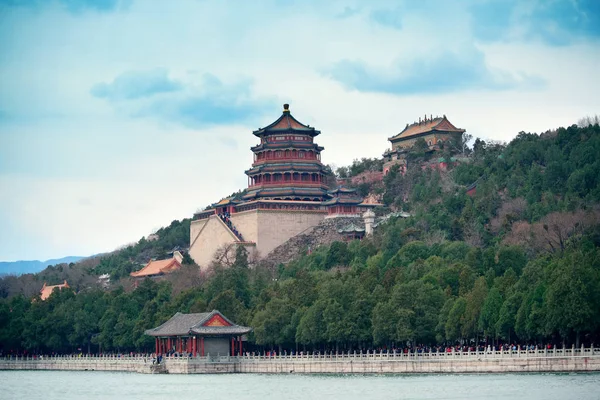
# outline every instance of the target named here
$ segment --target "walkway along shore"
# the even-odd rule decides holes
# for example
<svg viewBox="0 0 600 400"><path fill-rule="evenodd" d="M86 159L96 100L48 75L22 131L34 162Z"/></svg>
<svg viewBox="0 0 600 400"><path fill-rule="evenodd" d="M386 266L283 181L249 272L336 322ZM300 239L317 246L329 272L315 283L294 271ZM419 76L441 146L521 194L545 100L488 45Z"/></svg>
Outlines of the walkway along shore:
<svg viewBox="0 0 600 400"><path fill-rule="evenodd" d="M0 370L43 370L116 371L146 373L200 374L213 373L275 373L336 374L467 373L559 372L585 372L600 371L600 348L583 348L524 350L430 353L348 353L314 354L277 356L249 355L237 357L210 356L193 358L165 357L159 365L153 364L152 358L123 356L64 356L39 358L25 357L0 359Z"/></svg>

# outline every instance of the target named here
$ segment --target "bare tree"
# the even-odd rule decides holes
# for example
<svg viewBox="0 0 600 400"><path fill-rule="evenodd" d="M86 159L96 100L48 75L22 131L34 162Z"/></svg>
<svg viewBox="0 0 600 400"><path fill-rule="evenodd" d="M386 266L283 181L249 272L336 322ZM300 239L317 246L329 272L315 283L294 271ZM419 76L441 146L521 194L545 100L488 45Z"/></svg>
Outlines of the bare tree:
<svg viewBox="0 0 600 400"><path fill-rule="evenodd" d="M569 240L574 237L583 233L589 228L600 223L600 211L596 209L591 211L580 210L573 212L555 212L547 215L538 222L533 224L522 221L514 222L510 233L504 238L503 243L511 245L522 245L526 247L533 253L549 252L552 253L564 250Z"/></svg>
<svg viewBox="0 0 600 400"><path fill-rule="evenodd" d="M517 221L522 219L528 203L522 198L520 197L503 202L497 213L497 216L490 220L489 228L492 233L496 234L504 228L508 230L514 221Z"/></svg>
<svg viewBox="0 0 600 400"><path fill-rule="evenodd" d="M578 127L583 128L593 125L600 124L600 116L597 114L593 116L586 116L578 120L577 123Z"/></svg>

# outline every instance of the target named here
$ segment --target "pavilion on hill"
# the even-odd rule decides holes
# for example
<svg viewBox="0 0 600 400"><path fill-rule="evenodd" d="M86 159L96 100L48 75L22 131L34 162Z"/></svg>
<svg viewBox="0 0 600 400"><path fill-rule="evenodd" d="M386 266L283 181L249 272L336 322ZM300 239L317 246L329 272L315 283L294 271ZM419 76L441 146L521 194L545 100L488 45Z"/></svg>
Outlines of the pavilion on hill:
<svg viewBox="0 0 600 400"><path fill-rule="evenodd" d="M448 141L452 141L456 143L460 143L465 129L458 128L451 123L445 115L433 118L432 114L429 118L425 114L425 117L411 124L407 124L405 128L398 134L388 139L391 143L391 149L386 151L383 155L384 159L384 175L387 175L392 166L399 165L402 172L406 172L406 155L419 139L423 139L430 151L434 151L440 148L441 144Z"/></svg>
<svg viewBox="0 0 600 400"><path fill-rule="evenodd" d="M241 355L243 351L243 336L251 331L251 328L237 325L216 310L210 312L186 314L177 313L162 325L145 331L146 334L155 337L155 346L156 354L183 354L203 357L208 355L215 356L230 356Z"/></svg>

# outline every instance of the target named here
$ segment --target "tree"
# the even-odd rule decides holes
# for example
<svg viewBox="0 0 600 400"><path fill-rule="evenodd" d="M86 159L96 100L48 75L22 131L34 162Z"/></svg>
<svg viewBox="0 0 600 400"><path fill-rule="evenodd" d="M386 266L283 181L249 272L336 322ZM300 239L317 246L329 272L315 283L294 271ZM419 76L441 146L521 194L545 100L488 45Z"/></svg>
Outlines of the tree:
<svg viewBox="0 0 600 400"><path fill-rule="evenodd" d="M480 331L483 331L484 335L487 337L497 338L497 330L496 328L503 302L502 296L500 292L497 288L493 287L489 292L482 307L478 326Z"/></svg>
<svg viewBox="0 0 600 400"><path fill-rule="evenodd" d="M292 325L292 320L295 310L289 302L282 299L275 299L271 300L266 306L264 310L258 311L253 318L252 322L257 345L278 345L281 353L281 346L285 344L295 343L296 326Z"/></svg>
<svg viewBox="0 0 600 400"><path fill-rule="evenodd" d="M600 283L600 251L596 250L586 253L574 251L553 263L551 277L546 295L547 307L547 332L557 332L564 338L573 332L576 336L576 345L579 346L580 333L587 332L592 332L600 326Z"/></svg>
<svg viewBox="0 0 600 400"><path fill-rule="evenodd" d="M326 341L326 327L323 321L323 313L328 304L323 300L317 300L306 312L300 319L296 333L296 341L305 345L311 344L315 345Z"/></svg>
<svg viewBox="0 0 600 400"><path fill-rule="evenodd" d="M463 337L462 333L465 316L465 313L467 305L467 301L463 297L459 297L453 304L448 314L448 317L445 326L445 334L447 340L457 340Z"/></svg>
<svg viewBox="0 0 600 400"><path fill-rule="evenodd" d="M487 283L484 277L480 277L476 280L472 291L467 295L463 321L461 331L464 338L474 338L480 333L478 322L479 322L481 310L488 293Z"/></svg>

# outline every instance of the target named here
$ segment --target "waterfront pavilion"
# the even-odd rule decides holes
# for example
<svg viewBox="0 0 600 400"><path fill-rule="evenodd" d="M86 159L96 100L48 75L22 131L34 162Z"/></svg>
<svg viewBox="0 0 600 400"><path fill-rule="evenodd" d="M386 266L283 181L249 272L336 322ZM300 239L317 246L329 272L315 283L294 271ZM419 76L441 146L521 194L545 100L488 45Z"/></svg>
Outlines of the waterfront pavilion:
<svg viewBox="0 0 600 400"><path fill-rule="evenodd" d="M217 310L205 313L195 313L189 314L177 313L162 325L145 331L146 334L155 337L156 354L190 354L194 356L219 355L226 356L241 355L243 350L243 336L252 330L251 328L237 325L228 319Z"/></svg>

